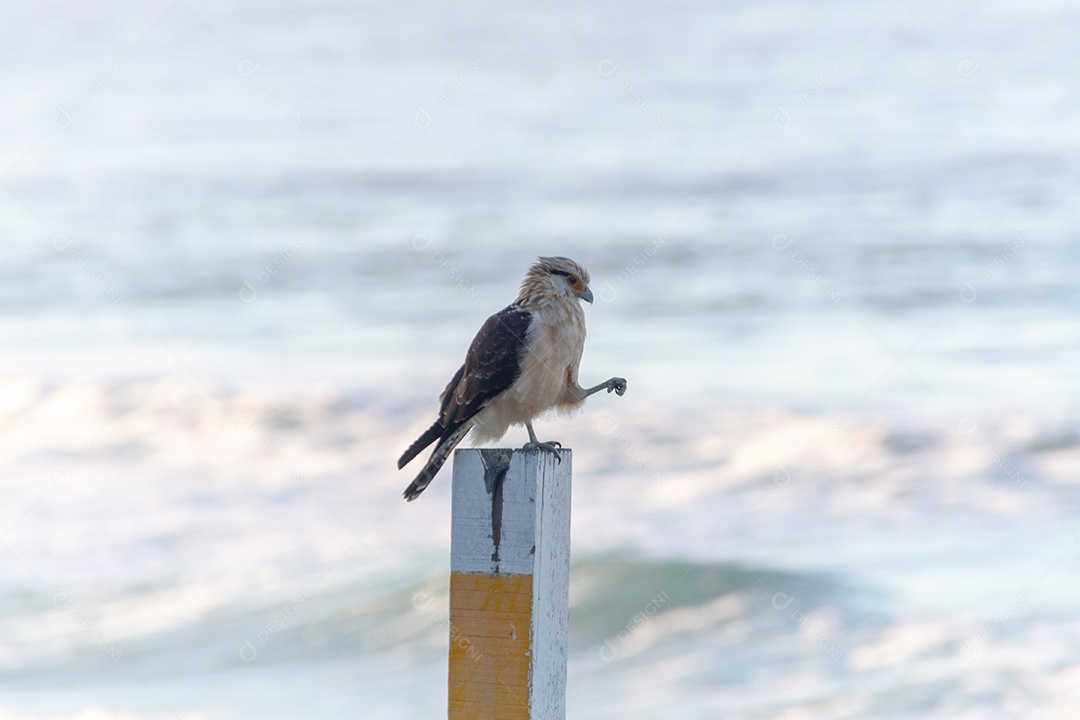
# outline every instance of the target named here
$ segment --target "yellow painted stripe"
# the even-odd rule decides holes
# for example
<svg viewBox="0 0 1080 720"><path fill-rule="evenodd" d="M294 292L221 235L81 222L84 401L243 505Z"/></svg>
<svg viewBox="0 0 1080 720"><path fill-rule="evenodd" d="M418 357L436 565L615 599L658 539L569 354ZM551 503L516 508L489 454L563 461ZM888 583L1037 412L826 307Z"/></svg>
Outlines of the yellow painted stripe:
<svg viewBox="0 0 1080 720"><path fill-rule="evenodd" d="M510 592L500 593L462 588L458 588L456 596L459 601L457 607L460 609L473 608L483 611L508 612L523 612L531 610L532 598L531 587L529 592L512 593ZM526 575L516 577L532 577Z"/></svg>
<svg viewBox="0 0 1080 720"><path fill-rule="evenodd" d="M451 572L450 586L449 720L477 720L481 718L496 718L500 720L529 719L529 708L533 576L526 574L503 574Z"/></svg>

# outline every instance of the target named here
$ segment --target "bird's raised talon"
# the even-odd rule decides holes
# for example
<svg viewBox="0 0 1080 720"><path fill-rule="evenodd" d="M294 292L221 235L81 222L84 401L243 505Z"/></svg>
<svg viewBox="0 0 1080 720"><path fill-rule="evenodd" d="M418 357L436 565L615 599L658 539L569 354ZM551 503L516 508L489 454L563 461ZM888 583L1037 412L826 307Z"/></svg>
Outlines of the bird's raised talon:
<svg viewBox="0 0 1080 720"><path fill-rule="evenodd" d="M624 395L627 388L627 381L622 378L613 378L608 385L607 392L609 393L613 391L620 396Z"/></svg>

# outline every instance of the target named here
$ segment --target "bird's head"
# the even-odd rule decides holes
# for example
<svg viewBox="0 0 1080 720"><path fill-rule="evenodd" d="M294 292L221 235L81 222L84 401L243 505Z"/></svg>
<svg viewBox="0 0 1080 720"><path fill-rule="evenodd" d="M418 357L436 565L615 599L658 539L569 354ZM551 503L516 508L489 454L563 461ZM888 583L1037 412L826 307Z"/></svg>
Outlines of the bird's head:
<svg viewBox="0 0 1080 720"><path fill-rule="evenodd" d="M578 299L593 303L593 295L589 287L590 278L587 270L575 261L565 257L540 257L536 263L530 268L522 284L520 298L539 303L545 300L571 300Z"/></svg>

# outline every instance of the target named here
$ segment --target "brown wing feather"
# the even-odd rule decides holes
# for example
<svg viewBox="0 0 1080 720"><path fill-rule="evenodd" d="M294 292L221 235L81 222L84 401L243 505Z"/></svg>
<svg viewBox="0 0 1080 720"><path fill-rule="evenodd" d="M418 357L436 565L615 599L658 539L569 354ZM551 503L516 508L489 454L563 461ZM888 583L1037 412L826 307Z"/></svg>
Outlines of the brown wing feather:
<svg viewBox="0 0 1080 720"><path fill-rule="evenodd" d="M521 359L525 343L525 337L532 319L532 313L511 305L488 318L471 343L464 362L441 394L439 419L414 442L398 461L399 470L432 442L440 441L421 473L406 492L406 498L412 500L424 489L444 462L449 453L465 436L473 418L497 396L512 386L521 373Z"/></svg>

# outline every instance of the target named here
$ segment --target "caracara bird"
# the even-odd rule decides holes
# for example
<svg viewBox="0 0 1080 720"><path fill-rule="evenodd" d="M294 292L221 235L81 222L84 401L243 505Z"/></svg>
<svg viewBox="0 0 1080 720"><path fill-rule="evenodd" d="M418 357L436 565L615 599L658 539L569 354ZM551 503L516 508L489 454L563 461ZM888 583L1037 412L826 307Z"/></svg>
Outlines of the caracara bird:
<svg viewBox="0 0 1080 720"><path fill-rule="evenodd" d="M579 300L593 303L587 270L566 257L541 257L527 272L515 302L487 319L473 340L461 365L439 398L441 405L438 419L404 453L398 461L399 470L435 441L436 446L430 458L402 496L410 502L421 494L462 439L472 430L474 443L500 439L511 425L524 424L530 438L524 449L544 449L558 454L559 442L538 442L531 421L549 409L567 412L581 407L587 397L603 389L623 396L627 386L626 379L616 377L586 390L578 384L578 373L586 333L584 312Z"/></svg>

